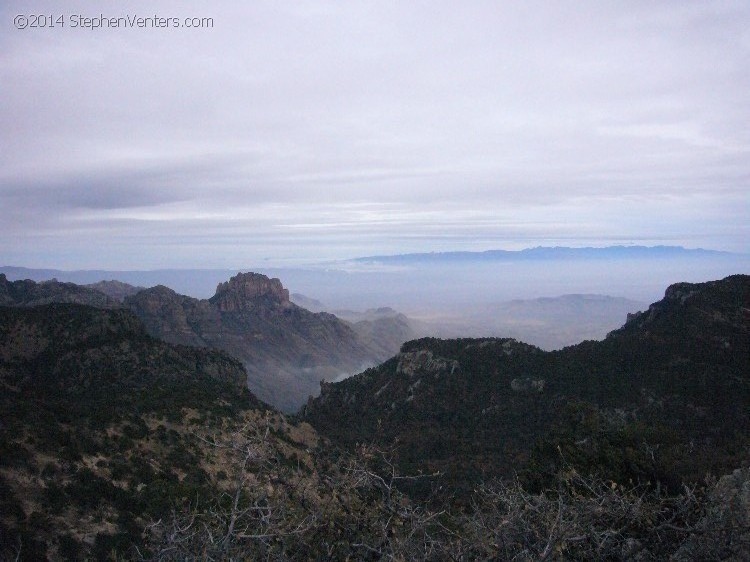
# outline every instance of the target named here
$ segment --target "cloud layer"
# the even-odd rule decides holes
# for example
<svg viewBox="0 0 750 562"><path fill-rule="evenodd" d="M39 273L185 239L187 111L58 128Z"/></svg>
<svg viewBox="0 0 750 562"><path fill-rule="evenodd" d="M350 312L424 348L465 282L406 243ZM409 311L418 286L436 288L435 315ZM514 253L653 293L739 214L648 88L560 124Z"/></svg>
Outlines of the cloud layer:
<svg viewBox="0 0 750 562"><path fill-rule="evenodd" d="M7 2L0 10L0 214L5 233L0 246L2 262L33 266L139 268L249 265L267 260L281 263L408 251L507 248L544 244L670 243L742 251L750 238L750 9L746 2L475 2L463 7L453 2L251 3L159 3L71 3ZM105 16L211 17L214 27L199 29L14 29L17 14Z"/></svg>

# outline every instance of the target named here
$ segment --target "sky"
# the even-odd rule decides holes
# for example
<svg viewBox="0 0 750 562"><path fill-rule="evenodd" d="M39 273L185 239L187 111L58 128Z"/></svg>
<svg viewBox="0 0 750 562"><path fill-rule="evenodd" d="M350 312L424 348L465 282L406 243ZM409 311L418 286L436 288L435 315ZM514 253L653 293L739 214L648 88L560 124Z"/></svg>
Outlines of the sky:
<svg viewBox="0 0 750 562"><path fill-rule="evenodd" d="M750 9L748 1L404 2L389 1L319 2L89 2L10 1L0 9L0 264L31 267L129 269L286 265L363 256L425 251L519 249L541 245L602 246L613 244L674 245L746 252L750 231ZM184 28L189 18L211 18L201 28ZM117 28L102 18L119 18Z"/></svg>

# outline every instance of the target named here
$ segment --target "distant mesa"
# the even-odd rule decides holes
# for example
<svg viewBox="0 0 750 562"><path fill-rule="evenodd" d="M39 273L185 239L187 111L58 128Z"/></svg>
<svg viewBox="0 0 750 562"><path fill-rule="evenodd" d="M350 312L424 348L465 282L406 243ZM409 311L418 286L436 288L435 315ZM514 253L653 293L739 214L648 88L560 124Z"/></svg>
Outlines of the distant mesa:
<svg viewBox="0 0 750 562"><path fill-rule="evenodd" d="M488 261L522 261L574 259L635 259L681 257L717 257L734 255L727 252L699 248L690 250L680 246L621 246L575 248L571 247L537 247L516 251L501 250L436 252L383 255L356 258L352 261L368 263L372 262L398 264L434 262L441 263Z"/></svg>

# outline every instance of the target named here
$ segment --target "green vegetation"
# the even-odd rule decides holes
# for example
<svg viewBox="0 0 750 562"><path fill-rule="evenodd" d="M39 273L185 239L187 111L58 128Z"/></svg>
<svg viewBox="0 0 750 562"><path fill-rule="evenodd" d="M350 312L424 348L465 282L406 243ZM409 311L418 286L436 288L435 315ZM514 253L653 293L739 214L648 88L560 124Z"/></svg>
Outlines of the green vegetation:
<svg viewBox="0 0 750 562"><path fill-rule="evenodd" d="M67 558L74 553L88 552L100 560L114 552L129 556L135 546L143 546L141 533L146 523L198 498L211 498L218 493L211 476L201 464L204 453L189 424L193 412L199 412L204 425L231 423L252 413L260 415L267 409L242 386L246 375L238 362L219 352L167 345L146 335L140 323L124 310L99 310L79 305L54 304L41 307L0 309L0 333L3 362L0 369L2 425L0 429L0 540L0 550L5 558L22 544L22 559L31 559L31 548ZM78 540L82 536L92 539L88 542Z"/></svg>
<svg viewBox="0 0 750 562"><path fill-rule="evenodd" d="M680 284L669 288L665 298L601 342L587 342L548 354L532 346L506 339L423 339L406 343L398 357L338 384L324 385L322 395L307 406L301 417L346 449L363 442L386 447L396 442L395 457L402 472L442 472L452 493L469 495L475 486L486 479L520 476L533 489L545 488L565 463L583 474L594 473L622 484L658 486L676 492L709 474L723 474L749 461L750 448L750 335L747 307L750 302L750 277L734 276L718 282L699 285Z"/></svg>
<svg viewBox="0 0 750 562"><path fill-rule="evenodd" d="M750 279L739 275L713 284L671 286L665 299L601 342L586 342L553 354L507 339L416 340L405 345L400 355L345 382L326 386L295 423L259 402L245 388L245 373L239 362L215 350L170 345L147 336L140 322L125 310L101 310L73 304L0 310L0 558L24 560L193 560L197 559L340 560L659 560L738 560L750 558L750 469L746 468L750 449L750 326Z"/></svg>

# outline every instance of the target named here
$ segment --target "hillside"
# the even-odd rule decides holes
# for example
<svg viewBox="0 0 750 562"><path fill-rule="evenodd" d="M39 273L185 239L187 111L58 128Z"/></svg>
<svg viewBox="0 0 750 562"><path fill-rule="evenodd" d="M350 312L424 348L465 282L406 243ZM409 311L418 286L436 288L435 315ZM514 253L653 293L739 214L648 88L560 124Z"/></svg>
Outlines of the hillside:
<svg viewBox="0 0 750 562"><path fill-rule="evenodd" d="M56 304L33 307L0 308L0 559L22 561L252 559L285 560L369 558L369 544L379 547L386 533L392 538L409 524L409 511L395 517L372 482L362 478L366 464L353 456L329 458L309 424L294 424L255 398L246 388L242 364L220 351L165 343L149 336L141 322L128 310L104 310L76 304Z"/></svg>
<svg viewBox="0 0 750 562"><path fill-rule="evenodd" d="M415 340L404 345L400 354L379 366L339 383L322 385L321 396L308 402L301 415L323 434L348 447L357 442L396 443L398 457L404 470L442 471L458 483L526 471L533 480L555 471L562 461L604 470L612 478L677 485L682 480L694 481L709 471L719 473L739 465L747 456L750 444L750 276L737 275L712 283L671 285L662 299L599 342L586 342L551 353L510 339ZM617 451L627 450L627 461Z"/></svg>
<svg viewBox="0 0 750 562"><path fill-rule="evenodd" d="M133 313L122 310L103 310L75 304L54 304L36 307L0 308L0 535L0 557L11 560L10 553L20 549L22 560L53 559L75 559L87 552L102 560L112 548L129 549L149 521L167 515L172 507L214 493L216 462L211 460L193 431L263 417L268 409L245 389L245 373L240 363L220 351L174 346L151 338Z"/></svg>
<svg viewBox="0 0 750 562"><path fill-rule="evenodd" d="M348 404L364 403L356 393L346 395L339 419L350 427L323 428L347 449L333 447L306 423L293 423L248 393L242 364L219 350L175 345L152 338L132 312L69 304L0 308L0 558L12 560L191 560L195 559L336 560L480 560L548 558L634 560L746 559L750 551L750 502L746 494L750 472L745 468L699 485L686 471L742 465L747 447L747 413L727 406L746 403L747 280L739 277L706 286L674 285L667 296L606 341L636 354L639 346L677 327L694 339L677 349L680 354L694 351L695 368L679 364L683 377L668 395L659 357L642 360L642 368L656 375L639 407L631 410L593 403L596 395L630 405L643 390L617 397L620 388L592 387L573 400L575 378L586 377L586 367L567 375L559 371L568 350L552 354L512 340L420 340L406 344L400 356L347 382L327 386L317 414L332 404L338 390L392 371L359 416L346 419ZM508 448L531 454L510 459L526 472L504 482L482 477L500 473L491 463L503 465L499 427L475 421L484 414L496 425L516 415L515 433L502 426ZM699 406L700 396L686 392L698 372L724 380L734 394L717 405ZM683 462L658 476L677 475L692 485L683 489L662 477L663 486L642 486L627 479L667 468L665 458ZM612 358L595 343L572 347L604 373ZM215 306L225 309L237 306L233 295L222 294ZM523 442L536 428L544 435L532 447ZM683 410L698 419L685 428ZM547 379L534 374L544 359ZM414 406L397 427L393 418ZM414 439L415 420L421 422L421 439ZM418 499L428 489L435 491L425 503ZM445 475L418 471L438 467ZM371 443L351 445L361 435ZM652 422L664 415L665 428ZM644 453L656 460L643 465Z"/></svg>
<svg viewBox="0 0 750 562"><path fill-rule="evenodd" d="M252 273L239 274L218 286L215 295L207 300L200 300L178 294L166 287L158 286L125 298L124 304L144 322L149 333L168 342L221 349L242 361L247 370L249 388L261 399L285 411L293 411L300 407L310 395L317 392L320 379L332 380L343 375L355 373L382 360L385 353L355 331L350 325L327 313L313 313L290 302L288 293L279 280Z"/></svg>

